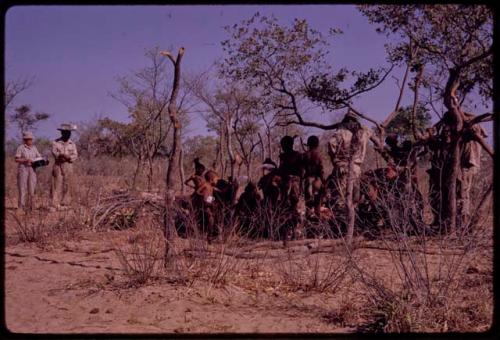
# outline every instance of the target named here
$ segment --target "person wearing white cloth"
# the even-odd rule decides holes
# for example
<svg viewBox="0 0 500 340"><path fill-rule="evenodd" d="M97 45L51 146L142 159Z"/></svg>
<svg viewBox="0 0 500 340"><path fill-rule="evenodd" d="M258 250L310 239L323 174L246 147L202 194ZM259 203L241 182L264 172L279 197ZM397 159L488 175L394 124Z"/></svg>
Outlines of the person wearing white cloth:
<svg viewBox="0 0 500 340"><path fill-rule="evenodd" d="M23 132L23 144L18 147L15 156L15 160L18 164L17 177L18 190L19 194L18 199L18 208L26 209L27 208L31 210L34 205L35 187L36 189L37 179L36 173L32 165L33 161L41 156L35 145L33 145L33 134L30 132Z"/></svg>

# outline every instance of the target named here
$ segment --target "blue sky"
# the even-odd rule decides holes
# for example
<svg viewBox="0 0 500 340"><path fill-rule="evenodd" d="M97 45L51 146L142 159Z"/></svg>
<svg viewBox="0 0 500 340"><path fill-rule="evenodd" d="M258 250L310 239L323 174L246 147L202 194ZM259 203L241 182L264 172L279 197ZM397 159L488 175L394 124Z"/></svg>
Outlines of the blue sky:
<svg viewBox="0 0 500 340"><path fill-rule="evenodd" d="M6 80L34 76L36 81L32 87L17 98L14 105L30 104L34 110L52 113L51 120L40 124L37 134L52 138L58 135L56 128L61 122L76 122L94 120L100 115L120 120L128 119L124 106L108 95L117 89L116 77L145 66L148 62L144 56L145 50L157 45L163 48L184 46L186 50L182 68L189 73L202 72L222 56L221 41L227 38L222 26L231 25L249 17L257 11L266 15L273 14L284 24L291 23L294 18L306 18L312 27L326 34L330 27L341 28L345 33L332 41L332 61L336 67L346 66L352 69L365 70L386 65L384 45L387 41L385 37L375 33L374 27L351 5L278 5L273 6L239 5L227 6L192 5L188 6L19 6L9 9L6 16L5 62ZM394 81L389 77L382 86L354 103L360 111L381 120L394 107L398 89ZM191 135L207 133L204 123L199 116L193 115L189 129ZM403 70L397 69L392 75L401 77ZM15 131L11 126L7 132L8 136L15 135ZM404 104L411 103L411 97L406 96ZM334 116L321 118L328 121Z"/></svg>

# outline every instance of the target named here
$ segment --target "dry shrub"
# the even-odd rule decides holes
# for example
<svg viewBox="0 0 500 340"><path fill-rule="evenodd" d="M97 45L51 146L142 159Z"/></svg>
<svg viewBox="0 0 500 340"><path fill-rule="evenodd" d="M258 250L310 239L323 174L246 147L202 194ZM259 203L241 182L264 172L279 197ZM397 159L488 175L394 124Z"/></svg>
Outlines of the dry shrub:
<svg viewBox="0 0 500 340"><path fill-rule="evenodd" d="M13 212L10 213L15 223L14 224L18 238L20 242L31 242L44 243L49 235L47 213L42 211L35 212L21 212L20 214Z"/></svg>
<svg viewBox="0 0 500 340"><path fill-rule="evenodd" d="M162 268L162 264L164 248L164 238L158 225L145 224L137 231L128 237L126 244L120 244L115 241L114 247L114 251L119 260L127 278L129 284L133 286L145 284L151 279L159 274L159 270Z"/></svg>
<svg viewBox="0 0 500 340"><path fill-rule="evenodd" d="M276 267L283 280L295 290L301 290L305 292L326 292L335 293L339 291L342 286L348 270L348 261L341 256L339 256L333 252L326 254L314 254L310 252L306 252L305 256L291 252L290 247L286 246L284 258L278 260Z"/></svg>
<svg viewBox="0 0 500 340"><path fill-rule="evenodd" d="M366 289L365 296L368 301L367 310L369 323L360 327L360 331L379 332L438 332L463 330L459 323L453 322L453 315L461 311L454 302L459 297L461 279L466 270L475 260L481 237L478 226L463 224L456 234L447 234L429 235L427 227L422 220L421 210L416 209L418 199L415 192L409 191L402 192L393 187L379 198L379 208L386 221L385 228L379 241L384 249L389 250L390 258L399 283L392 284L374 274L373 270L367 268L351 257L352 274ZM348 254L352 255L348 248Z"/></svg>
<svg viewBox="0 0 500 340"><path fill-rule="evenodd" d="M197 280L202 280L207 283L209 287L221 287L228 283L231 275L235 274L241 261L237 257L238 252L237 250L241 241L240 237L235 233L228 233L225 237L221 238L216 242L209 244L205 237L198 238L194 237L190 238L187 249L191 249L196 251L185 253L190 270L192 283Z"/></svg>

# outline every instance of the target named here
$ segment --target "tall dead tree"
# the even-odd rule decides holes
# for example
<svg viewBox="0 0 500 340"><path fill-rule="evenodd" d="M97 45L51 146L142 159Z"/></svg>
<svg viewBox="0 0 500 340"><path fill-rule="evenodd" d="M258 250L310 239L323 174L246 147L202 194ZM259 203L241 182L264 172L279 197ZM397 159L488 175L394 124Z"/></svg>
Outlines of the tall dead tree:
<svg viewBox="0 0 500 340"><path fill-rule="evenodd" d="M161 55L168 57L174 65L174 72L173 83L169 103L167 108L170 119L173 126L173 140L172 147L168 161L168 166L166 180L166 191L165 202L166 208L164 216L164 233L165 241L164 266L167 266L170 262L172 250L171 244L174 236L174 229L173 204L175 197L175 187L178 181L174 176L179 173L181 158L180 152L181 124L178 115L177 97L179 92L181 73L181 61L185 51L184 47L180 47L176 59L167 51L161 52Z"/></svg>
<svg viewBox="0 0 500 340"><path fill-rule="evenodd" d="M168 57L171 61L174 67L174 72L173 83L169 103L167 108L169 117L173 126L173 139L171 152L168 161L168 165L166 181L167 190L175 190L175 187L178 181L175 178L175 174L178 174L179 170L180 146L180 137L181 125L178 114L177 98L179 91L181 75L181 61L185 51L184 46L179 49L176 59L174 58L170 52L166 51L161 52L161 55Z"/></svg>

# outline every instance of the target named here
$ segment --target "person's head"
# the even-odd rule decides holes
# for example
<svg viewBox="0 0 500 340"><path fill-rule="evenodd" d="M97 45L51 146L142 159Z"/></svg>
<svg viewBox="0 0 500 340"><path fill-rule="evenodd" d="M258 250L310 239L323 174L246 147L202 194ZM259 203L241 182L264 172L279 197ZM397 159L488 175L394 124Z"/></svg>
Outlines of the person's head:
<svg viewBox="0 0 500 340"><path fill-rule="evenodd" d="M28 146L34 145L33 144L33 134L30 132L24 132L23 135L23 142Z"/></svg>
<svg viewBox="0 0 500 340"><path fill-rule="evenodd" d="M230 186L229 182L223 179L218 179L216 183L216 187L219 189L223 190L229 187Z"/></svg>
<svg viewBox="0 0 500 340"><path fill-rule="evenodd" d="M413 143L409 140L405 140L402 144L402 149L406 151L410 151L412 149Z"/></svg>
<svg viewBox="0 0 500 340"><path fill-rule="evenodd" d="M317 149L319 145L319 138L317 136L313 135L309 137L308 136L307 145L309 148L310 149Z"/></svg>
<svg viewBox="0 0 500 340"><path fill-rule="evenodd" d="M195 158L194 161L195 174L199 176L202 176L206 169L204 165L201 162L200 164L199 158Z"/></svg>
<svg viewBox="0 0 500 340"><path fill-rule="evenodd" d="M293 150L294 138L290 136L287 135L282 138L280 142L282 149L284 152L291 151Z"/></svg>
<svg viewBox="0 0 500 340"><path fill-rule="evenodd" d="M70 139L71 135L71 131L76 129L75 125L64 123L57 129L61 132L61 138L63 141L67 141Z"/></svg>
<svg viewBox="0 0 500 340"><path fill-rule="evenodd" d="M312 186L314 191L318 191L321 190L322 186L322 182L321 179L317 178L313 181Z"/></svg>
<svg viewBox="0 0 500 340"><path fill-rule="evenodd" d="M261 166L264 171L264 173L269 173L277 168L277 167L276 163L269 158L266 158Z"/></svg>
<svg viewBox="0 0 500 340"><path fill-rule="evenodd" d="M249 182L246 186L244 190L246 193L250 194L256 192L257 188L255 184L253 182Z"/></svg>
<svg viewBox="0 0 500 340"><path fill-rule="evenodd" d="M356 115L349 110L343 118L341 122L341 124L345 127L350 130L356 130L360 128L362 126L361 125Z"/></svg>
<svg viewBox="0 0 500 340"><path fill-rule="evenodd" d="M385 139L385 143L390 147L392 148L397 146L398 142L398 135L396 134L389 134Z"/></svg>
<svg viewBox="0 0 500 340"><path fill-rule="evenodd" d="M205 173L205 180L209 183L214 186L217 184L218 179L218 175L215 171L211 170L210 170Z"/></svg>

